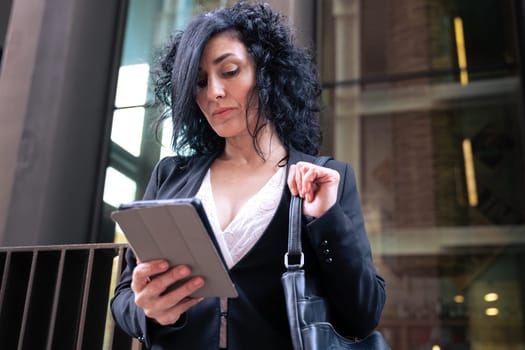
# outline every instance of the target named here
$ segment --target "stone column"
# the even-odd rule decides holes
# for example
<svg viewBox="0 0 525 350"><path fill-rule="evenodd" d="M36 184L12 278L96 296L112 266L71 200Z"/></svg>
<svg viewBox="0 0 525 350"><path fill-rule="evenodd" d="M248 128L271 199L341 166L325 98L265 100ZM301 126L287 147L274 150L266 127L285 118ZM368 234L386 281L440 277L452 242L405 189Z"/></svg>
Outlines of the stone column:
<svg viewBox="0 0 525 350"><path fill-rule="evenodd" d="M393 115L393 182L395 190L395 200L393 217L395 225L399 227L431 227L435 226L434 190L434 159L432 117L429 111L417 111ZM430 41L428 7L427 0L399 0L391 7L390 24L390 37L387 50L387 65L389 74L430 71ZM393 87L404 86L425 86L429 84L426 77L394 84Z"/></svg>
<svg viewBox="0 0 525 350"><path fill-rule="evenodd" d="M295 34L297 42L300 45L310 48L315 46L316 31L315 24L316 23L315 16L315 0L268 0L267 2L276 10L287 16L290 20L290 23L295 30Z"/></svg>
<svg viewBox="0 0 525 350"><path fill-rule="evenodd" d="M7 36L0 78L0 170L0 245L22 245L84 243L96 240L102 199L103 178L105 170L117 72L120 60L120 48L128 1L82 0L14 0Z"/></svg>
<svg viewBox="0 0 525 350"><path fill-rule="evenodd" d="M361 35L360 28L360 0L334 0L333 12L335 31L334 51L335 63L335 81L341 82L350 81L357 81L360 77L360 59L361 55L360 40ZM351 163L355 170L357 178L360 174L360 121L358 111L358 105L360 97L360 89L359 84L350 84L352 85L335 88L335 111L334 130L335 158Z"/></svg>

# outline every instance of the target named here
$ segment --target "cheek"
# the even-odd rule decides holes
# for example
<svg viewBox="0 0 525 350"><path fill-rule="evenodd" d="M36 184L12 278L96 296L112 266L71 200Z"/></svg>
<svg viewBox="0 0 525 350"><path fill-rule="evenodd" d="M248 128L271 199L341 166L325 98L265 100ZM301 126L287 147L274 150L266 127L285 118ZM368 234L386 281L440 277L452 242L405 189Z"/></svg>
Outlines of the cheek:
<svg viewBox="0 0 525 350"><path fill-rule="evenodd" d="M249 110L257 109L258 107L258 100L259 98L257 89L253 86L248 89L246 89L245 94L246 108L251 109Z"/></svg>
<svg viewBox="0 0 525 350"><path fill-rule="evenodd" d="M199 94L198 92L195 100L198 106L202 113L206 115L205 106L205 98L203 98L203 94L201 91Z"/></svg>
<svg viewBox="0 0 525 350"><path fill-rule="evenodd" d="M244 81L242 94L244 95L244 100L246 101L247 107L248 107L252 108L257 106L258 102L258 95L254 76L250 76Z"/></svg>

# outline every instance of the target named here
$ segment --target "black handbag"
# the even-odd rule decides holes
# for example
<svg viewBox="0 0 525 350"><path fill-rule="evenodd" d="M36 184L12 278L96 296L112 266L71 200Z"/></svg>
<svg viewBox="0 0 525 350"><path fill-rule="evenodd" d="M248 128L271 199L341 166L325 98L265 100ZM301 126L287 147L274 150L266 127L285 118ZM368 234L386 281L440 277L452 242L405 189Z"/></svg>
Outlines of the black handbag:
<svg viewBox="0 0 525 350"><path fill-rule="evenodd" d="M319 288L310 275L307 283L304 268L304 254L302 253L301 240L302 200L297 196L292 196L289 215L289 228L288 251L285 255L285 266L287 270L282 276L281 281L284 289L287 312L293 346L293 350L333 350L340 349L363 350L391 350L380 332L374 331L362 339L350 339L338 334L330 322L327 300L319 294ZM298 258L295 264L289 262L289 257ZM318 165L323 160L317 160Z"/></svg>

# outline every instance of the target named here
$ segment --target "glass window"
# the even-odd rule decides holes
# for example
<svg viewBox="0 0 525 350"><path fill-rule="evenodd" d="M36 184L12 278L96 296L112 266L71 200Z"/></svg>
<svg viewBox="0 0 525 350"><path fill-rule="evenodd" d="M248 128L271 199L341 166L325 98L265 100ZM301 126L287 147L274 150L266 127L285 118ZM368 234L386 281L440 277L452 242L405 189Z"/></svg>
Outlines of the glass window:
<svg viewBox="0 0 525 350"><path fill-rule="evenodd" d="M118 207L119 203L126 203L134 200L136 195L136 183L131 179L115 169L109 166L106 171L105 186L104 196L103 198L106 203L114 207Z"/></svg>
<svg viewBox="0 0 525 350"><path fill-rule="evenodd" d="M2 59L5 46L6 37L8 28L10 13L11 15L12 0L6 0L1 2L0 3L0 72L1 74Z"/></svg>
<svg viewBox="0 0 525 350"><path fill-rule="evenodd" d="M113 116L113 122L111 134L111 140L123 148L135 157L139 157L141 151L142 131L143 131L145 107L136 107L134 108L123 108L115 110Z"/></svg>
<svg viewBox="0 0 525 350"><path fill-rule="evenodd" d="M129 5L117 86L111 134L111 147L104 196L101 241L113 236L118 241L122 240L121 234L115 232L115 226L110 217L110 213L121 203L142 198L152 170L156 162L161 158L172 154L170 149L171 139L171 128L168 121L156 136L153 124L160 112L153 104L150 71L156 51L164 44L174 30L183 28L193 15L232 3L232 0L166 0L152 1L130 0ZM121 186L114 185L117 181L122 181ZM120 179L115 178L119 173ZM131 181L134 186L132 190Z"/></svg>
<svg viewBox="0 0 525 350"><path fill-rule="evenodd" d="M327 125L328 145L338 158L351 162L356 169L367 227L379 273L387 280L387 303L380 327L394 349L524 349L524 318L525 277L520 270L524 263L525 221L524 127L520 71L516 41L516 14L511 0L438 0L432 1L408 0L322 1L319 49L326 107L322 118Z"/></svg>

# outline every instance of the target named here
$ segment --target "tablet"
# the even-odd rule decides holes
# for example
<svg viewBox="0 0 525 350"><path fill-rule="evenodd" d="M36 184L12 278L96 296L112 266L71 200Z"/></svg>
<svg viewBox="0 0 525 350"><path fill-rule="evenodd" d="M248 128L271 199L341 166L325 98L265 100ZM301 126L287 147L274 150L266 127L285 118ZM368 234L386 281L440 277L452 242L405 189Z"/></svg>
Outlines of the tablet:
<svg viewBox="0 0 525 350"><path fill-rule="evenodd" d="M191 296L196 297L237 297L238 293L229 275L228 269L222 256L219 247L200 200L196 198L187 198L183 199L157 200L144 200L123 204L111 214L112 219L119 225L136 257L142 261L157 259L166 259L171 266L184 264L189 266L193 272L189 278L195 276L202 276L205 280L205 285Z"/></svg>

